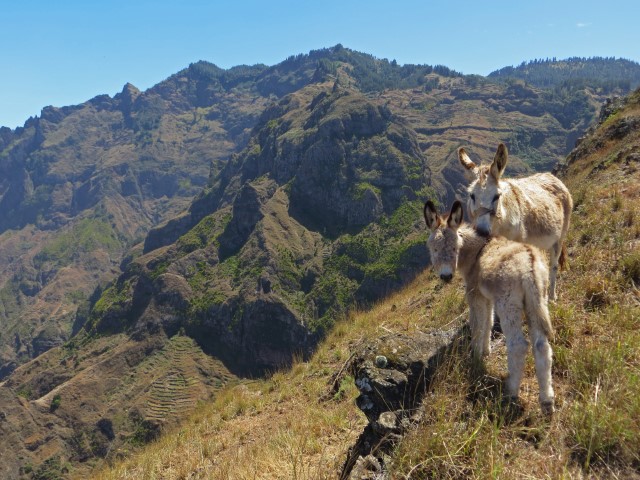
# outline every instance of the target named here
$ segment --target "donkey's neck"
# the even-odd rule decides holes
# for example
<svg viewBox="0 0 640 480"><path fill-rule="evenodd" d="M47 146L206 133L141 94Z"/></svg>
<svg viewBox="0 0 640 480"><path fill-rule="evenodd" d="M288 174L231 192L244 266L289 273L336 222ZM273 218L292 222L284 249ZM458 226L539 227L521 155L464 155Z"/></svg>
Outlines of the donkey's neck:
<svg viewBox="0 0 640 480"><path fill-rule="evenodd" d="M466 224L459 227L458 234L460 240L458 260L457 265L459 270L466 281L468 281L474 270L483 248L489 241L489 237L481 236L474 228Z"/></svg>

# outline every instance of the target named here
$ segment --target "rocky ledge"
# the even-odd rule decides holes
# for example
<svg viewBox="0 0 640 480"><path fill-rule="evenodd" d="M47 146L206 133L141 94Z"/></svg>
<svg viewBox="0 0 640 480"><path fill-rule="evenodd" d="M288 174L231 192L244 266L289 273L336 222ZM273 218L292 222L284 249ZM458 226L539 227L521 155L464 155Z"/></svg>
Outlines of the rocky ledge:
<svg viewBox="0 0 640 480"><path fill-rule="evenodd" d="M427 333L420 333L409 336L402 334L391 334L380 338L368 344L355 353L346 371L352 375L360 392L356 402L358 406L365 414L369 422L355 444L350 450L340 478L354 480L387 478L385 464L388 464L389 452L407 430L419 420L420 404L425 394L429 389L432 378L441 359L450 349L456 339L463 335L460 328L444 331L437 330Z"/></svg>

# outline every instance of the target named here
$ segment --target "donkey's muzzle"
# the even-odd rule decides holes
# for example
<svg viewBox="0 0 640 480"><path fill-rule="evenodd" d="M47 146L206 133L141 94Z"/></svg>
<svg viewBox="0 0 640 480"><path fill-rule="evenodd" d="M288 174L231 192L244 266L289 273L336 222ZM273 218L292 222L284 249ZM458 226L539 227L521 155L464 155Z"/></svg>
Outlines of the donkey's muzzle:
<svg viewBox="0 0 640 480"><path fill-rule="evenodd" d="M476 227L476 231L480 236L485 237L486 237L490 236L491 232L489 227L484 225L477 225Z"/></svg>
<svg viewBox="0 0 640 480"><path fill-rule="evenodd" d="M444 273L440 274L440 276L441 279L446 282L450 282L452 280L453 276L453 274L451 273Z"/></svg>

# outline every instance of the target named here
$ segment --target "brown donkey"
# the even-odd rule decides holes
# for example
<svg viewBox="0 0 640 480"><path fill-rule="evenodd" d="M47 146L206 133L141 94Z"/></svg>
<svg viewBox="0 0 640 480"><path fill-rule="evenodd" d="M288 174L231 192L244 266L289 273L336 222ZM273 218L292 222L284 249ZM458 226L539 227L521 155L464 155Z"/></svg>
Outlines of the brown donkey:
<svg viewBox="0 0 640 480"><path fill-rule="evenodd" d="M463 214L462 203L455 201L448 216L440 217L431 201L424 205L424 218L431 233L427 241L433 266L443 280L450 281L457 270L461 272L466 285L466 299L469 305L469 322L471 330L473 354L480 359L490 353L490 335L493 322L493 309L499 315L506 342L508 359L507 396L518 398L528 347L528 343L523 332L523 313L526 317L535 361L535 366L539 387L539 398L542 410L548 414L552 413L554 394L551 377L552 353L548 338L553 335L547 304L547 287L548 269L543 253L534 246L511 241L503 237L491 237L482 235L470 225L462 225Z"/></svg>
<svg viewBox="0 0 640 480"><path fill-rule="evenodd" d="M532 244L549 252L551 266L549 295L552 300L556 300L556 279L559 262L562 267L566 259L563 242L567 235L573 203L571 195L565 185L556 177L549 173L542 173L519 179L501 179L508 157L506 146L501 143L498 147L492 165L476 165L469 157L463 147L459 149L459 162L472 174L473 180L468 189L468 209L470 217L480 233L501 235L511 240Z"/></svg>

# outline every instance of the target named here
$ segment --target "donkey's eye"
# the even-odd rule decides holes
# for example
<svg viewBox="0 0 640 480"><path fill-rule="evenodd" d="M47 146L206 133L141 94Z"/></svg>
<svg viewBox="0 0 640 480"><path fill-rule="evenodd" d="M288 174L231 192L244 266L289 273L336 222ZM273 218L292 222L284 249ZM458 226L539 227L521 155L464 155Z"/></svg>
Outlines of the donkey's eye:
<svg viewBox="0 0 640 480"><path fill-rule="evenodd" d="M471 194L470 197L473 202L475 202L475 195L473 194Z"/></svg>
<svg viewBox="0 0 640 480"><path fill-rule="evenodd" d="M492 202L495 202L500 198L500 194L496 194L493 198Z"/></svg>

